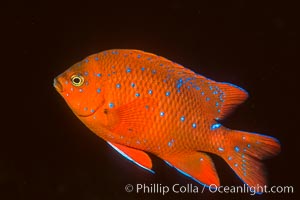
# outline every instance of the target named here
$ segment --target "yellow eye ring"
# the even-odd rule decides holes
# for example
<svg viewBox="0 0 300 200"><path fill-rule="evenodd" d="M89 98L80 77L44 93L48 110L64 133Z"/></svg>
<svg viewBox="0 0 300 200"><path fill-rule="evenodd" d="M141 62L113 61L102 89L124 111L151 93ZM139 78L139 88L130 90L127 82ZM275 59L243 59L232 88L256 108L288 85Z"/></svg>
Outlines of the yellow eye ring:
<svg viewBox="0 0 300 200"><path fill-rule="evenodd" d="M84 77L80 75L72 75L71 80L72 84L77 87L82 86L84 82Z"/></svg>

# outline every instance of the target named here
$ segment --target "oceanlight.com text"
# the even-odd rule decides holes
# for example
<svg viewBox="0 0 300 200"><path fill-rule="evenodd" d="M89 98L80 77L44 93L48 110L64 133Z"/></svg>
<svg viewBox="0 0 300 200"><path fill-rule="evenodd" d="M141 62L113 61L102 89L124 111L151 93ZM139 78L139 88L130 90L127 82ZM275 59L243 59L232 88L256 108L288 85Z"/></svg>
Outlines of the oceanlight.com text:
<svg viewBox="0 0 300 200"><path fill-rule="evenodd" d="M265 186L267 185L262 186L258 185L250 187L246 185L238 186L218 186L218 187L214 184L202 186L192 184L180 185L182 184L165 185L157 183L153 184L127 184L125 187L125 191L129 193L146 194L158 194L165 195L169 193L179 193L184 194L182 193L195 194L201 194L207 191L212 193L237 194L247 194L252 195L264 193L267 194L272 194L279 193L290 194L294 193L294 186Z"/></svg>

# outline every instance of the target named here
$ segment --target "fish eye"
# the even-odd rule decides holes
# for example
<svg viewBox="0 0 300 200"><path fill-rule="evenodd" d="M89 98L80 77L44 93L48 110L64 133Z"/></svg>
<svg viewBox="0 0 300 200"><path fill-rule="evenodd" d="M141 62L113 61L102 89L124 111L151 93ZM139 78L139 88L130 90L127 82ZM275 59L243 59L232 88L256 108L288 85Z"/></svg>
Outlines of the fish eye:
<svg viewBox="0 0 300 200"><path fill-rule="evenodd" d="M84 77L80 75L74 75L71 77L71 81L74 86L78 87L82 85L83 85L84 81Z"/></svg>

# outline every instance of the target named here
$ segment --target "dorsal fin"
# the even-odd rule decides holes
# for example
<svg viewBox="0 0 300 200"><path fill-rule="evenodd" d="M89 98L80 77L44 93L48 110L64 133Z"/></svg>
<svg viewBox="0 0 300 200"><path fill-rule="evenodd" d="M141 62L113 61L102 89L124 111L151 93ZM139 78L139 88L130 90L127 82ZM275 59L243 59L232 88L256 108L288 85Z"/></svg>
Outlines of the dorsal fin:
<svg viewBox="0 0 300 200"><path fill-rule="evenodd" d="M198 97L200 106L206 113L211 115L214 119L219 120L224 118L230 114L236 107L245 101L248 97L248 93L243 89L239 87L229 83L225 83L217 82L197 74L193 74L189 73L185 73L181 75L182 79L181 79L183 83L189 83L191 88L195 89Z"/></svg>
<svg viewBox="0 0 300 200"><path fill-rule="evenodd" d="M178 79L181 85L185 84L187 88L195 91L199 100L199 106L206 114L210 114L214 119L219 120L224 118L230 114L236 107L245 101L248 97L248 93L243 89L235 85L229 83L217 82L203 76L195 73L189 70L182 70L181 74L177 75Z"/></svg>
<svg viewBox="0 0 300 200"><path fill-rule="evenodd" d="M218 112L216 119L222 119L226 117L228 115L239 105L245 101L248 97L248 93L243 89L239 87L229 83L217 83L217 87L220 89L221 93L221 98L222 104L221 102L220 109L216 112Z"/></svg>
<svg viewBox="0 0 300 200"><path fill-rule="evenodd" d="M217 120L225 118L229 114L233 111L235 107L236 107L247 99L248 95L246 91L239 87L229 83L222 83L214 81L196 73L191 70L186 68L163 57L158 56L154 54L138 50L129 50L136 58L139 55L144 55L148 58L151 58L151 62L158 64L157 70L162 70L160 71L166 75L164 81L172 78L175 82L175 87L180 88L177 92L181 92L183 90L196 90L196 94L199 99L199 109L203 110L207 114L211 115L211 117Z"/></svg>

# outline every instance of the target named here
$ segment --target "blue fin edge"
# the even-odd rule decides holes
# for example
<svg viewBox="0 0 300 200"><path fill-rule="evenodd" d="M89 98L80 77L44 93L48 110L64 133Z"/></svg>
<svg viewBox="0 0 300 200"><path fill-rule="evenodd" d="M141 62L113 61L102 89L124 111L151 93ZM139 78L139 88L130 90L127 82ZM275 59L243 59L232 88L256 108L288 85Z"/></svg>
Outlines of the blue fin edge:
<svg viewBox="0 0 300 200"><path fill-rule="evenodd" d="M124 157L138 166L154 174L156 173L152 170L143 166L130 157L118 148L109 142L107 142L110 146Z"/></svg>

